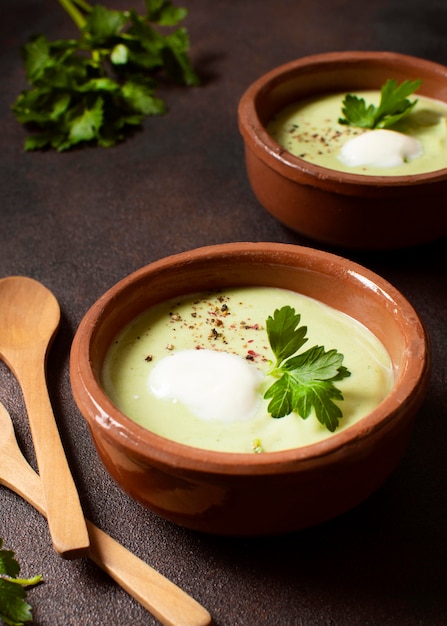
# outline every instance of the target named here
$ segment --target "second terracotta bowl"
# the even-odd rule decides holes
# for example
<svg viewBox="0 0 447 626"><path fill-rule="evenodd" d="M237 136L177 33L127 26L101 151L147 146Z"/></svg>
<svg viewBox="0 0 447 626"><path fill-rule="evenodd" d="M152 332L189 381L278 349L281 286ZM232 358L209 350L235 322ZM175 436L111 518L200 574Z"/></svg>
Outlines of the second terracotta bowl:
<svg viewBox="0 0 447 626"><path fill-rule="evenodd" d="M399 83L407 79L423 79L419 94L447 102L447 68L436 63L406 55L388 52L349 51L328 53L301 58L274 69L255 81L241 97L238 110L239 126L244 142L247 173L254 193L264 208L285 225L316 241L349 249L380 250L393 249L423 244L447 235L447 213L444 208L447 191L447 169L411 176L370 176L340 172L316 165L293 155L277 143L265 129L269 121L286 106L305 98L331 93L352 93L360 90L379 89L391 77Z"/></svg>

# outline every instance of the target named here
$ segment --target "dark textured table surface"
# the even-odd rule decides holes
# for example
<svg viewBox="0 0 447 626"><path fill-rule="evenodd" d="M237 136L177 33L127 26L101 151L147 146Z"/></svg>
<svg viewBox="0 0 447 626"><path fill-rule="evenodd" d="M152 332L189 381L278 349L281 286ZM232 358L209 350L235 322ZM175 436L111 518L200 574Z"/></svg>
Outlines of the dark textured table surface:
<svg viewBox="0 0 447 626"><path fill-rule="evenodd" d="M120 278L155 259L202 245L241 240L286 242L321 247L284 228L266 213L253 197L245 174L242 143L237 126L237 102L247 85L272 67L304 55L342 49L389 50L412 54L447 64L447 5L441 0L371 0L365 3L352 0L215 0L187 0L191 56L204 84L196 89L169 89L165 93L170 110L166 116L151 118L131 140L112 149L93 148L60 154L53 152L25 154L23 148L24 132L11 115L10 105L26 84L18 49L32 33L45 33L49 39L77 34L68 18L55 0L2 0L0 71L3 80L0 95L0 276L25 275L40 280L55 294L61 306L62 322L48 359L48 379L51 399L86 516L193 596L209 610L218 626L361 625L435 626L447 623L447 358L447 252L445 239L422 248L392 253L366 254L335 250L381 274L403 292L418 311L432 338L433 368L429 391L421 410L406 455L388 482L364 504L334 521L292 536L251 540L204 536L172 525L139 506L120 491L103 469L71 394L68 371L70 345L79 322L91 304ZM0 535L22 564L22 574L42 573L46 582L28 593L37 626L80 626L151 625L159 622L88 560L64 561L53 552L45 520L15 494L0 487ZM10 371L0 363L0 399L10 410L21 446L35 468L35 458L20 389ZM125 8L133 3L113 0L107 6Z"/></svg>

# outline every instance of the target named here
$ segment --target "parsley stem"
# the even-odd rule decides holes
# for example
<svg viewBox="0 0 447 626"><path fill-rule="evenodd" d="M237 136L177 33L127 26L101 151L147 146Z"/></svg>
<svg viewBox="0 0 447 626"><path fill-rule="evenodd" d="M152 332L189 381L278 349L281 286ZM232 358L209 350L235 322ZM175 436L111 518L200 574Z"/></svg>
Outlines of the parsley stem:
<svg viewBox="0 0 447 626"><path fill-rule="evenodd" d="M266 375L269 376L276 377L276 378L280 377L282 373L281 367L281 361L277 361L271 368L267 370Z"/></svg>
<svg viewBox="0 0 447 626"><path fill-rule="evenodd" d="M76 4L88 12L92 8L81 0L57 0L73 20L81 31L85 24L85 18L81 11L77 8Z"/></svg>
<svg viewBox="0 0 447 626"><path fill-rule="evenodd" d="M5 576L1 575L0 579L6 580L9 582L17 584L24 587L33 586L37 584L42 581L42 575L36 575L30 578L18 578L9 576Z"/></svg>

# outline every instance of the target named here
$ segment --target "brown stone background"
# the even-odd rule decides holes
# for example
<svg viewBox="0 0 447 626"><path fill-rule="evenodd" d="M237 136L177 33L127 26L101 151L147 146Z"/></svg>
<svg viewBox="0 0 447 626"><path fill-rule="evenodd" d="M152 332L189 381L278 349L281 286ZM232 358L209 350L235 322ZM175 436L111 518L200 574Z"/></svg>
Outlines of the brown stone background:
<svg viewBox="0 0 447 626"><path fill-rule="evenodd" d="M251 540L203 536L172 525L140 507L121 492L102 468L72 397L68 377L70 342L85 311L105 290L128 273L160 257L203 245L240 240L265 240L319 246L286 229L269 216L253 197L246 176L236 113L239 96L254 79L275 66L304 55L342 49L389 50L412 54L447 64L447 5L440 0L274 0L185 0L192 58L204 84L196 89L172 88L164 91L170 110L166 116L149 119L140 133L116 148L25 154L22 149L24 133L11 114L9 107L26 84L18 49L33 33L45 33L49 39L73 36L77 33L58 3L52 0L2 0L0 27L0 276L23 274L42 281L59 298L63 320L49 357L48 374L51 398L86 514L90 519L192 595L209 610L218 626L435 626L447 623L447 454L447 256L445 239L422 248L393 253L365 254L336 250L384 276L406 295L419 312L433 343L433 369L430 388L403 461L383 488L360 507L320 527L286 537ZM42 572L46 582L28 593L37 626L144 626L158 622L87 559L67 563L53 553L45 520L12 492L0 487L0 536L21 562L23 575ZM0 399L11 412L21 446L30 462L35 463L21 392L9 370L0 363ZM141 9L141 0L109 0L107 7ZM440 210L446 210L446 198L440 198Z"/></svg>

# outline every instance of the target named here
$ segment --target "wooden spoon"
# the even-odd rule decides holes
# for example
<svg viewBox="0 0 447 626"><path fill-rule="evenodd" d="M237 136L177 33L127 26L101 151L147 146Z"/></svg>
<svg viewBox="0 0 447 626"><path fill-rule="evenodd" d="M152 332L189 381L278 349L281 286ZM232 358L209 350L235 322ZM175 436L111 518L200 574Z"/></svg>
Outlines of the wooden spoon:
<svg viewBox="0 0 447 626"><path fill-rule="evenodd" d="M211 623L211 616L201 605L183 591L86 519L90 540L88 556L122 587L148 610L165 626L206 626ZM4 406L0 402L0 483L21 496L46 517L45 500L40 479L23 456L17 444L11 419Z"/></svg>
<svg viewBox="0 0 447 626"><path fill-rule="evenodd" d="M28 414L46 505L46 509L50 532L55 550L65 558L75 558L86 554L89 543L89 537L77 491L67 462L50 402L46 382L46 364L48 349L59 325L60 313L58 302L50 291L37 281L26 277L17 276L0 279L0 356L12 370L21 386Z"/></svg>

